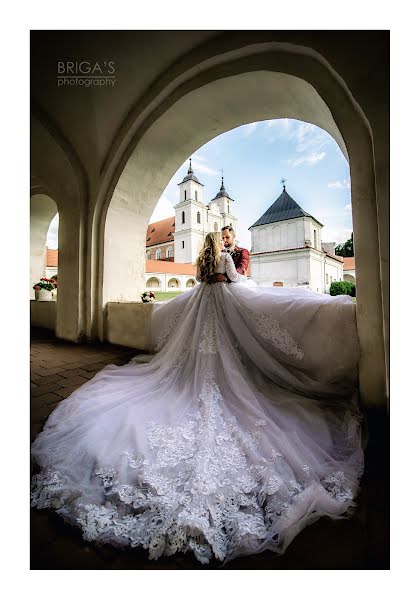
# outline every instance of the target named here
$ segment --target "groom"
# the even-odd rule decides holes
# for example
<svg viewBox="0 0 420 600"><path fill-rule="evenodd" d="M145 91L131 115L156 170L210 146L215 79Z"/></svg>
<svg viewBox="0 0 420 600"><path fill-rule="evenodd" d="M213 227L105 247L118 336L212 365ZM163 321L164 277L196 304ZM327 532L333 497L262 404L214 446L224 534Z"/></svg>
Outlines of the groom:
<svg viewBox="0 0 420 600"><path fill-rule="evenodd" d="M221 229L223 242L225 247L225 251L229 252L231 255L236 268L236 271L241 274L245 274L249 264L249 251L244 248L238 247L235 242L235 230L230 226L226 226ZM230 282L230 280L227 276L227 274L215 274L213 277L213 282Z"/></svg>

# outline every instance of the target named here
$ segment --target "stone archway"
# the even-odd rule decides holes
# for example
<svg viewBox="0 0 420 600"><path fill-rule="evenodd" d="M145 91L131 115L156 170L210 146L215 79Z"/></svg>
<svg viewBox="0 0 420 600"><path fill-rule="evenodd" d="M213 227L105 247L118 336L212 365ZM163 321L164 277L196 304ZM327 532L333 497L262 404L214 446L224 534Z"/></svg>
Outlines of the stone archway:
<svg viewBox="0 0 420 600"><path fill-rule="evenodd" d="M30 300L35 298L33 286L41 277L45 276L45 254L46 242L48 230L52 220L59 210L54 200L46 194L34 194L30 199Z"/></svg>
<svg viewBox="0 0 420 600"><path fill-rule="evenodd" d="M91 288L99 294L93 300L93 331L103 340L103 307L120 293L127 299L133 299L138 281L144 281L144 247L137 241L145 236L148 222L158 199L175 171L192 153L212 138L239 125L261 120L287 117L313 123L331 134L350 163L353 221L356 260L358 265L358 295L357 310L359 335L361 344L360 379L362 398L367 405L383 404L386 398L386 367L384 341L384 318L382 299L381 270L373 150L369 124L342 80L322 56L308 48L273 42L244 48L239 52L222 54L211 61L189 69L188 76L178 77L175 82L158 85L152 109L147 110L139 104L117 138L105 164L105 174L94 216L97 229L97 260L92 261L98 285ZM118 271L115 263L116 249L120 257Z"/></svg>
<svg viewBox="0 0 420 600"><path fill-rule="evenodd" d="M147 280L146 284L146 288L151 291L160 290L161 288L161 284L160 280L156 277L151 277Z"/></svg>
<svg viewBox="0 0 420 600"><path fill-rule="evenodd" d="M195 287L196 283L194 279L188 279L186 283L186 288L191 288Z"/></svg>
<svg viewBox="0 0 420 600"><path fill-rule="evenodd" d="M168 289L180 289L180 281L176 278L170 278L168 282Z"/></svg>
<svg viewBox="0 0 420 600"><path fill-rule="evenodd" d="M354 276L350 274L344 274L343 276L343 280L346 281L348 281L352 283L356 283L356 280Z"/></svg>

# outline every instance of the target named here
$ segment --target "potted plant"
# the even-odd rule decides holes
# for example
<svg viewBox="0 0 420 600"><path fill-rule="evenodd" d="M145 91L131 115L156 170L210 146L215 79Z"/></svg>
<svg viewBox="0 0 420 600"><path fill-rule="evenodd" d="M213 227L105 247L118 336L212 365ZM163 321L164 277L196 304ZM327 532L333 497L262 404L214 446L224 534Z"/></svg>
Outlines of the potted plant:
<svg viewBox="0 0 420 600"><path fill-rule="evenodd" d="M155 300L155 295L154 293L150 291L145 291L141 296L141 298L142 302L147 303L154 302Z"/></svg>
<svg viewBox="0 0 420 600"><path fill-rule="evenodd" d="M43 277L32 287L35 291L35 299L41 301L52 301L52 292L54 288L54 282L50 279Z"/></svg>

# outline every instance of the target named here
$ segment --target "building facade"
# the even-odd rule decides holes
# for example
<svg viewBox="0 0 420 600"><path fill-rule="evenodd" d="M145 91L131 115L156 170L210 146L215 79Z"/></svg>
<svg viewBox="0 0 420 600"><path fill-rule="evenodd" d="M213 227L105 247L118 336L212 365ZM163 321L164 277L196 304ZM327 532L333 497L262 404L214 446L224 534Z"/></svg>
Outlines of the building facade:
<svg viewBox="0 0 420 600"><path fill-rule="evenodd" d="M190 164L187 174L179 185L179 201L175 207L175 216L149 224L146 236L146 260L160 260L186 264L194 263L203 244L206 234L212 231L221 231L222 226L229 225L236 229L237 218L233 213L233 200L225 190L223 176L220 189L216 196L207 205L203 198L203 185L194 174L190 160Z"/></svg>
<svg viewBox="0 0 420 600"><path fill-rule="evenodd" d="M321 293L329 293L330 282L343 280L343 258L334 254L335 242L322 243L322 224L298 205L290 196L283 184L283 192L279 197L259 219L250 227L252 242L250 257L251 277L258 283L265 285L275 285L287 287L305 287Z"/></svg>

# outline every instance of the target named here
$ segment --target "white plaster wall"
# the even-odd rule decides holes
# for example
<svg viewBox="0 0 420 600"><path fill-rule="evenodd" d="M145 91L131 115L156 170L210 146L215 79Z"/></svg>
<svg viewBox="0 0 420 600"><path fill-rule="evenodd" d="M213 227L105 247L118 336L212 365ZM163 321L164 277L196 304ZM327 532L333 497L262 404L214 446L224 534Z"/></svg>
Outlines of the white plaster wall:
<svg viewBox="0 0 420 600"><path fill-rule="evenodd" d="M145 278L146 282L145 286L145 290L157 291L161 291L165 292L170 291L174 291L174 288L170 288L168 284L172 278L176 278L180 283L179 290L184 291L188 289L187 284L189 280L193 281L194 285L199 283L196 281L194 276L190 275L166 273L154 272L156 273L147 273ZM160 283L160 288L151 287L147 285L147 281L154 276Z"/></svg>
<svg viewBox="0 0 420 600"><path fill-rule="evenodd" d="M284 253L275 253L267 255L254 256L250 255L250 264L251 278L258 283L265 285L271 285L275 282L283 282L284 287L297 287L309 281L310 272L309 265L309 255L306 251L300 253L294 252L287 253L286 257Z"/></svg>

